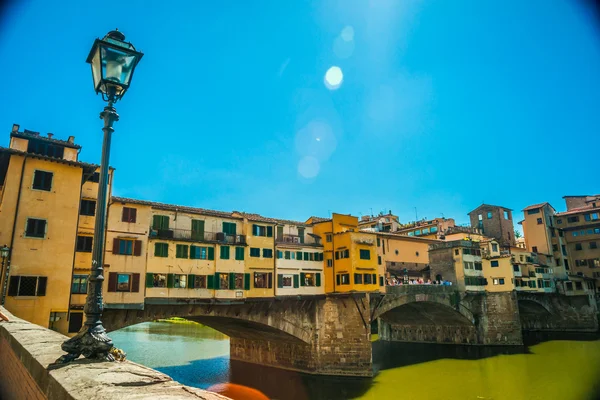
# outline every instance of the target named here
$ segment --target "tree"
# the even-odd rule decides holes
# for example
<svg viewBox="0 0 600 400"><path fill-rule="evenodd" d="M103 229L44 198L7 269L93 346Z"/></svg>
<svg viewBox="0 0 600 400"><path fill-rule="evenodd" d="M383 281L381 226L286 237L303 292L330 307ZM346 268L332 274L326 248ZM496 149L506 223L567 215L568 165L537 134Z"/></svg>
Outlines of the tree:
<svg viewBox="0 0 600 400"><path fill-rule="evenodd" d="M522 235L520 231L519 230L515 230L514 233L516 239L518 239L522 237Z"/></svg>

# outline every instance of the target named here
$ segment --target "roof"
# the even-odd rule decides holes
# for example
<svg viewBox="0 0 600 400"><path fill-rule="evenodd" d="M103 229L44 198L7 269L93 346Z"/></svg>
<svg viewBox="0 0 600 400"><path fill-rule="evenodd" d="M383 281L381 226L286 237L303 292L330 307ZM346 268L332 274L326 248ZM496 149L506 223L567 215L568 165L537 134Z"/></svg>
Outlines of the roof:
<svg viewBox="0 0 600 400"><path fill-rule="evenodd" d="M439 241L441 240L428 238L411 236L401 234L392 232L376 232L362 231L361 229L360 233L363 233L379 235L390 237L398 238L399 239L419 242L430 243L434 243L441 242Z"/></svg>
<svg viewBox="0 0 600 400"><path fill-rule="evenodd" d="M100 167L99 165L77 161L68 160L60 158L57 158L19 150L10 148L0 147L0 152L5 153L24 156L31 158L46 160L53 162L75 166L79 166L85 168L96 169ZM111 166L110 168L114 170Z"/></svg>
<svg viewBox="0 0 600 400"><path fill-rule="evenodd" d="M586 206L587 207L583 207L573 208L573 209L555 214L555 216L562 216L580 213L594 211L600 211L600 207L596 207Z"/></svg>
<svg viewBox="0 0 600 400"><path fill-rule="evenodd" d="M11 132L11 137L16 137L26 139L34 139L56 144L66 147L78 149L82 146L67 141L41 136L39 132L35 132L27 130L24 130L24 132Z"/></svg>
<svg viewBox="0 0 600 400"><path fill-rule="evenodd" d="M312 216L307 220L312 220L313 223L317 223L331 221L331 218L324 218L320 217Z"/></svg>
<svg viewBox="0 0 600 400"><path fill-rule="evenodd" d="M472 214L473 213L481 208L498 208L506 210L513 211L512 209L506 207L493 205L482 203L484 204L482 204L467 214L468 215Z"/></svg>
<svg viewBox="0 0 600 400"><path fill-rule="evenodd" d="M526 207L521 211L526 211L528 210L540 208L546 205L550 205L549 204L548 202L543 202L545 203L540 203L532 205Z"/></svg>
<svg viewBox="0 0 600 400"><path fill-rule="evenodd" d="M236 213L246 218L250 221L263 222L277 224L289 224L299 226L309 226L304 222L281 219L266 217L253 213L248 213L235 211L232 213Z"/></svg>
<svg viewBox="0 0 600 400"><path fill-rule="evenodd" d="M191 213L196 214L207 215L228 218L237 219L241 219L232 215L234 214L230 212L204 209L186 206L177 205L141 200L128 198L118 197L112 196L112 202L118 202L134 204L147 205L152 207L158 209Z"/></svg>

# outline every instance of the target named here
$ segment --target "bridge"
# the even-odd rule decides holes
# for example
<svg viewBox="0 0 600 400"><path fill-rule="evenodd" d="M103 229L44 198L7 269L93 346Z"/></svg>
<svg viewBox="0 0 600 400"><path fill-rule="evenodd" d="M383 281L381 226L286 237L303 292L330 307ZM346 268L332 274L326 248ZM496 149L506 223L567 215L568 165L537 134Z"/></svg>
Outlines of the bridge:
<svg viewBox="0 0 600 400"><path fill-rule="evenodd" d="M523 345L522 331L563 331L594 332L598 330L597 312L586 296L564 296L556 294L538 294L515 292L462 292L451 286L425 285L386 286L386 293L352 293L315 296L261 299L222 303L204 299L146 299L144 310L104 309L103 324L109 331L144 322L171 317L183 317L209 326L229 336L232 359L315 374L358 376L372 376L372 361L370 337L371 322L377 321L381 340L411 342L480 345Z"/></svg>

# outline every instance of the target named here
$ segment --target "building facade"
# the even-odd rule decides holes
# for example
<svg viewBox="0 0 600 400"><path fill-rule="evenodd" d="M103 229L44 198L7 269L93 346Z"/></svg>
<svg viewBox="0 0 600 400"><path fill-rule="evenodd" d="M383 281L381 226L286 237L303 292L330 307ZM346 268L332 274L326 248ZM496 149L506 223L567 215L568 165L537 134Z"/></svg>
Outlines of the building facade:
<svg viewBox="0 0 600 400"><path fill-rule="evenodd" d="M514 247L516 244L514 234L514 226L512 218L512 210L504 207L485 204L482 204L468 214L470 218L471 227L476 228L485 236L496 239L502 247Z"/></svg>

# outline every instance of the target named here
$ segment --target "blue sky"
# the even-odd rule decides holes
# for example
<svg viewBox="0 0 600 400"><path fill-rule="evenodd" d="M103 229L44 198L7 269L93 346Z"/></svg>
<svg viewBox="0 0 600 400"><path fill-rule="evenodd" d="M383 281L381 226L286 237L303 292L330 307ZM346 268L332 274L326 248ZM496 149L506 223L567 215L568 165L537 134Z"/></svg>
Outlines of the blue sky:
<svg viewBox="0 0 600 400"><path fill-rule="evenodd" d="M116 125L110 164L117 168L114 195L224 210L238 210L303 221L311 215L327 216L329 212L364 214L391 209L404 222L414 219L416 206L419 218L444 216L467 222L466 213L484 201L520 210L527 205L549 200L558 210L564 209L562 195L600 193L597 159L600 146L600 31L592 13L575 1L543 0L488 2L458 1L329 0L317 1L121 1L108 11L102 3L81 1L25 1L6 9L0 29L0 75L5 79L0 100L0 126L4 131L0 144L6 147L11 124L65 138L72 134L83 147L81 161L100 161L102 99L93 93L90 70L85 60L94 39L117 27L146 55L137 68L132 87L117 107L121 119ZM340 67L344 79L337 89L325 84L324 75L333 66Z"/></svg>

